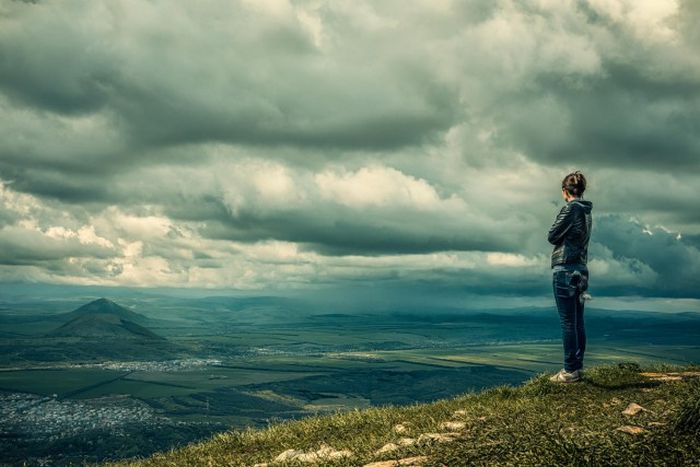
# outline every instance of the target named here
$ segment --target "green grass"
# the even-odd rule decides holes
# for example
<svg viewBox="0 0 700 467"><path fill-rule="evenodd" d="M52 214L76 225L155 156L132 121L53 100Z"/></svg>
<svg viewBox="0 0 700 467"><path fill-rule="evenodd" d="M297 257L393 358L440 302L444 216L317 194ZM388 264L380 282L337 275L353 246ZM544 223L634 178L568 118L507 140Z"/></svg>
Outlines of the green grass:
<svg viewBox="0 0 700 467"><path fill-rule="evenodd" d="M128 394L135 398L146 399L171 396L186 395L198 392L197 388L182 387L152 383L135 380L121 379L90 389L84 391L79 394L80 398L84 399L100 397L117 394Z"/></svg>
<svg viewBox="0 0 700 467"><path fill-rule="evenodd" d="M586 379L580 383L561 385L549 383L547 373L539 373L520 386L502 385L427 404L371 407L273 424L263 429L236 430L220 434L208 440L154 455L148 458L116 463L122 466L249 465L270 461L286 449L317 450L323 445L352 450L352 457L323 461L321 465L362 465L369 462L415 456L428 456L421 465L435 466L472 465L700 465L700 382L698 378L689 378L678 381L653 381L639 373L643 371L700 371L699 365L648 364L641 366L633 361L592 367L586 370ZM445 443L428 442L403 447L391 453L375 454L377 449L402 437L417 438L421 433L441 432L440 422L457 421L465 423L457 440ZM648 410L629 417L621 412L633 401ZM628 434L615 429L624 425L636 425L647 430L639 434ZM399 423L406 424L408 432L398 435L392 428ZM297 461L270 465L308 465Z"/></svg>
<svg viewBox="0 0 700 467"><path fill-rule="evenodd" d="M298 379L310 376L314 376L323 373L313 372L294 372L274 371L274 368L269 371L261 371L261 369L233 369L210 367L210 368L180 371L136 371L124 379L147 383L154 382L185 386L205 390L221 387L241 386L251 384L262 384L272 382Z"/></svg>

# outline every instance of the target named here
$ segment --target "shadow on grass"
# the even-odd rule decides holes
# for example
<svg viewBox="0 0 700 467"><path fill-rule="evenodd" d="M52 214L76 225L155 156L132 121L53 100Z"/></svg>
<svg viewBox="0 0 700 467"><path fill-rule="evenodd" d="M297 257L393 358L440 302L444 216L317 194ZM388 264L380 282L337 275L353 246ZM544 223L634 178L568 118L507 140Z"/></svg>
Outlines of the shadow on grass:
<svg viewBox="0 0 700 467"><path fill-rule="evenodd" d="M656 381L642 381L620 382L598 382L594 380L586 379L584 377L583 383L599 388L604 389L611 389L618 390L638 388L650 388L657 387L663 383Z"/></svg>
<svg viewBox="0 0 700 467"><path fill-rule="evenodd" d="M549 374L541 373L530 379L522 390L527 394L544 395L557 392L559 387L583 385L604 390L619 390L634 389L655 388L661 385L663 381L649 379L639 373L644 371L638 364L631 362L625 362L621 363L597 366L585 371L582 381L565 384L549 382Z"/></svg>
<svg viewBox="0 0 700 467"><path fill-rule="evenodd" d="M589 374L585 376L584 382L592 386L603 389L614 390L649 388L658 387L662 382L649 379L639 374L644 371L637 362L623 362L615 364L599 366L592 369Z"/></svg>

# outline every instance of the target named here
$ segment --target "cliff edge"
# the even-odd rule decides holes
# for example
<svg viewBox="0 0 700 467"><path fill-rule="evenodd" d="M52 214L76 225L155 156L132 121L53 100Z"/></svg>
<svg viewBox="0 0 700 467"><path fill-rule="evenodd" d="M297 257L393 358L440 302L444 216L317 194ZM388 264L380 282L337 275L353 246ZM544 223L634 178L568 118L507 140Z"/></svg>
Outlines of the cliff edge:
<svg viewBox="0 0 700 467"><path fill-rule="evenodd" d="M389 467L398 466L528 465L700 465L700 365L677 365L659 364L642 367L635 363L621 363L588 368L581 383L555 384L548 381L549 374L538 374L520 386L502 385L431 403L397 407L383 406L272 424L266 428L226 432L207 440L146 458L111 464L122 466L206 466L219 465L269 467L301 465Z"/></svg>

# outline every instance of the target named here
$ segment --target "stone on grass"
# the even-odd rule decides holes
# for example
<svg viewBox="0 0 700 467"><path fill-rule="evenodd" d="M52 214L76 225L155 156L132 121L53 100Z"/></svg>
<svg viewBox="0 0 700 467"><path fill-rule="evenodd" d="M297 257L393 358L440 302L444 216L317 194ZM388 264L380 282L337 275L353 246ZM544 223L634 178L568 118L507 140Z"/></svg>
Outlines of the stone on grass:
<svg viewBox="0 0 700 467"><path fill-rule="evenodd" d="M303 462L313 463L325 460L342 458L346 457L350 457L354 454L349 450L337 450L329 446L323 446L315 451L304 451L292 449L289 449L279 454L274 460L274 462L296 461Z"/></svg>
<svg viewBox="0 0 700 467"><path fill-rule="evenodd" d="M466 425L464 422L448 421L440 424L440 429L454 431L460 430L464 429Z"/></svg>
<svg viewBox="0 0 700 467"><path fill-rule="evenodd" d="M617 428L615 430L630 434L640 434L647 431L645 429L639 426L631 425L624 425Z"/></svg>
<svg viewBox="0 0 700 467"><path fill-rule="evenodd" d="M279 454L274 460L276 462L282 462L293 459L294 458L299 455L304 453L304 451L300 450L292 449L288 449Z"/></svg>
<svg viewBox="0 0 700 467"><path fill-rule="evenodd" d="M375 455L379 455L394 451L402 447L414 445L416 442L416 440L412 438L403 437L396 443L391 442L386 444L375 452Z"/></svg>
<svg viewBox="0 0 700 467"><path fill-rule="evenodd" d="M428 460L428 456L416 456L413 457L374 462L365 465L362 467L385 467L406 466L420 466Z"/></svg>
<svg viewBox="0 0 700 467"><path fill-rule="evenodd" d="M640 374L654 380L661 381L676 381L681 380L688 377L700 377L700 372L694 371L686 371L684 372L641 372Z"/></svg>
<svg viewBox="0 0 700 467"><path fill-rule="evenodd" d="M455 432L448 432L444 433L424 433L420 435L418 439L418 443L435 442L443 443L444 442L451 442L461 435L461 433Z"/></svg>
<svg viewBox="0 0 700 467"><path fill-rule="evenodd" d="M648 410L638 404L634 403L630 403L622 412L622 414L629 416L633 416L637 414L639 412Z"/></svg>
<svg viewBox="0 0 700 467"><path fill-rule="evenodd" d="M408 432L408 427L404 424L401 423L396 425L393 428L394 432L401 434Z"/></svg>
<svg viewBox="0 0 700 467"><path fill-rule="evenodd" d="M391 443L391 442L386 444L376 451L375 450L375 455L380 455L385 453L394 451L400 448L399 444Z"/></svg>

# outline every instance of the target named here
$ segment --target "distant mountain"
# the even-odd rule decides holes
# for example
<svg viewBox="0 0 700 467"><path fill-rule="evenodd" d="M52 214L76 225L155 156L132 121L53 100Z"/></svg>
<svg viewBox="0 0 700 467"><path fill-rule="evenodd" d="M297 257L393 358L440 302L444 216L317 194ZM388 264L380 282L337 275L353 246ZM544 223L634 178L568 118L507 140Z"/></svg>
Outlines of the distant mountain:
<svg viewBox="0 0 700 467"><path fill-rule="evenodd" d="M105 298L100 298L63 315L67 321L62 325L50 332L47 336L56 337L116 338L147 340L160 340L164 339L138 323L146 323L150 320L144 316L134 312Z"/></svg>
<svg viewBox="0 0 700 467"><path fill-rule="evenodd" d="M146 316L139 314L108 299L104 298L99 298L80 307L68 313L59 316L68 320L87 315L102 314L106 314L119 317L119 318L143 325L149 324L150 320Z"/></svg>

